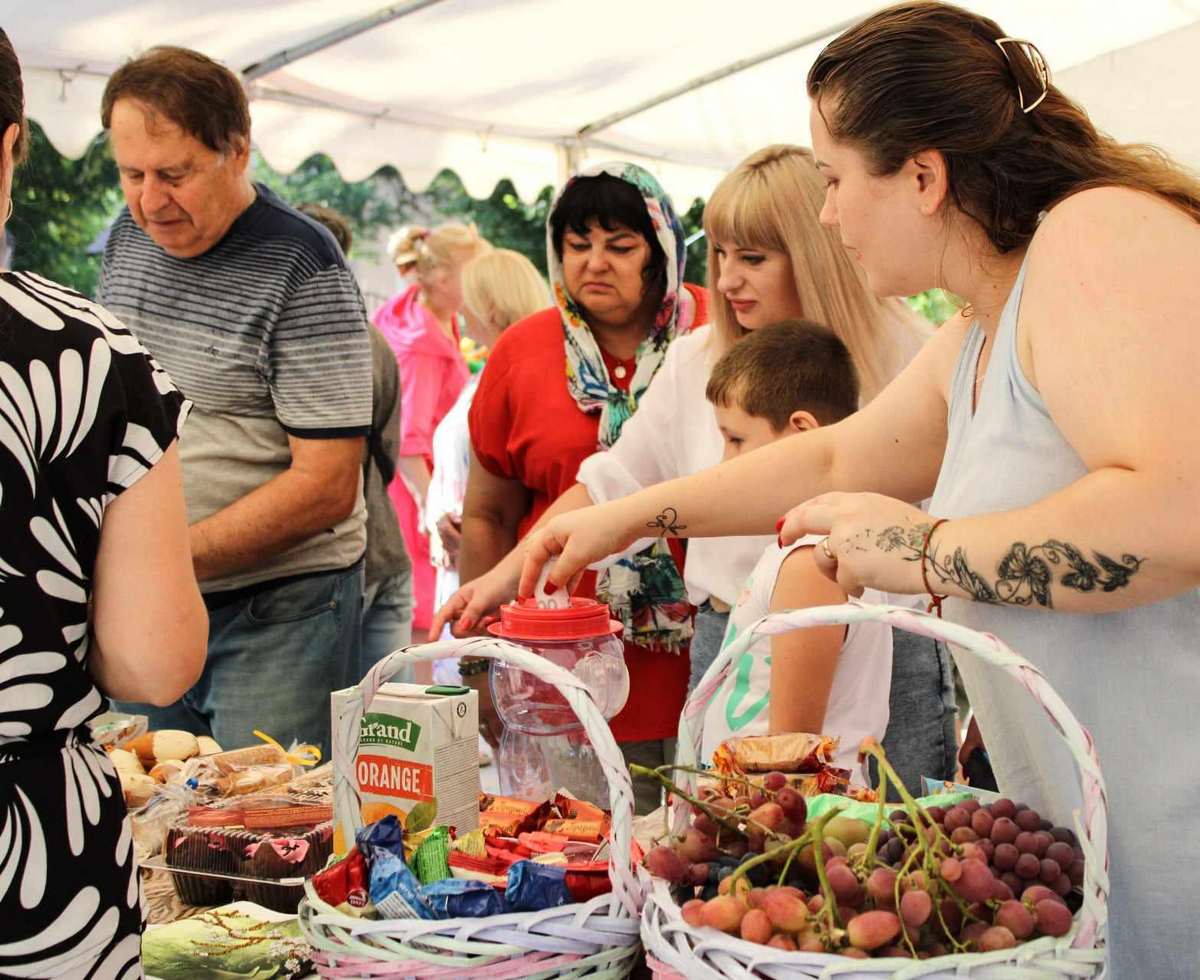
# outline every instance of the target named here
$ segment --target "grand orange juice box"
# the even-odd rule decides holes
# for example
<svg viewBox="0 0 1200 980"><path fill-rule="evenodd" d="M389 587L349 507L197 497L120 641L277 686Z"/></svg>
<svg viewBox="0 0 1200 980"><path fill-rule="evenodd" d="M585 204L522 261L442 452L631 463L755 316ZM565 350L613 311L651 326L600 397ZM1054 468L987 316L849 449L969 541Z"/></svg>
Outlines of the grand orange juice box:
<svg viewBox="0 0 1200 980"><path fill-rule="evenodd" d="M411 810L419 803L437 800L436 824L455 827L460 834L478 827L478 799L480 791L478 740L478 704L476 692L465 688L428 687L416 684L390 683L382 686L363 715L359 726L359 743L354 759L353 776L360 794L361 824L369 824L389 814L396 814L404 825ZM334 779L335 852L344 853L353 843L351 814L346 812L354 797L337 784L347 777L335 770ZM331 693L335 759L341 754L338 740L343 739L357 699L357 687Z"/></svg>

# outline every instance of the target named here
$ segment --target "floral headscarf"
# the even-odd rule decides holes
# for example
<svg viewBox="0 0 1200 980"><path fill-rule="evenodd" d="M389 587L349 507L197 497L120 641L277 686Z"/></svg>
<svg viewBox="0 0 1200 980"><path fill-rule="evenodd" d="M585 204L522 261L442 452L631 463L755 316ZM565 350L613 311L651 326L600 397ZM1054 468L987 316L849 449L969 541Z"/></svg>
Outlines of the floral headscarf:
<svg viewBox="0 0 1200 980"><path fill-rule="evenodd" d="M563 322L568 390L584 413L599 413L598 448L611 447L659 368L671 341L691 327L695 312L694 300L682 285L686 254L682 227L671 201L654 176L632 163L612 162L592 166L571 177L558 197L577 179L607 174L633 185L641 194L658 241L666 257L666 288L652 328L637 350L635 369L628 393L612 384L597 341L586 321L583 309L567 291L560 259L554 247L552 226L547 222L548 265L554 298ZM597 595L626 626L625 637L633 643L678 652L693 634L685 587L666 542L661 539L641 553L620 560L605 572L597 585Z"/></svg>

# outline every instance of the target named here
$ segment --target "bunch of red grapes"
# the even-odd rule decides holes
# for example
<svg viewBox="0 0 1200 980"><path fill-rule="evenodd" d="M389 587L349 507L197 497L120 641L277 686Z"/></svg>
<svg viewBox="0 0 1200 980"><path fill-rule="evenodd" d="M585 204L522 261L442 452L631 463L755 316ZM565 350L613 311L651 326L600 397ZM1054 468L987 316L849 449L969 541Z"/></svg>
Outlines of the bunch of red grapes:
<svg viewBox="0 0 1200 980"><path fill-rule="evenodd" d="M775 948L868 957L928 958L952 953L1001 951L1042 936L1061 937L1070 932L1083 878L1084 858L1073 831L1052 825L1031 808L1004 798L983 806L973 798L948 807L921 808L908 796L904 807L871 822L831 814L808 821L805 801L781 773L771 773L760 786L734 781L693 801L693 820L685 834L650 851L645 862L649 871L673 884L685 921L695 927L707 927Z"/></svg>

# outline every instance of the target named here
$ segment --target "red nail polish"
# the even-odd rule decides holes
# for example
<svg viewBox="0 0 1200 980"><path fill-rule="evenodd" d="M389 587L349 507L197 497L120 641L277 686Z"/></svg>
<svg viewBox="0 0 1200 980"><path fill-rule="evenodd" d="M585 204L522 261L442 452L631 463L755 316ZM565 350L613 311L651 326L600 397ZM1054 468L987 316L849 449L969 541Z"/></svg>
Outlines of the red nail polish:
<svg viewBox="0 0 1200 980"><path fill-rule="evenodd" d="M781 535L777 537L778 546L781 550L784 546L784 543L782 539Z"/></svg>
<svg viewBox="0 0 1200 980"><path fill-rule="evenodd" d="M544 591L546 595L553 595L559 587L550 581L547 581L544 587Z"/></svg>
<svg viewBox="0 0 1200 980"><path fill-rule="evenodd" d="M778 520L776 524L776 531L780 533L786 520L786 517L783 517Z"/></svg>

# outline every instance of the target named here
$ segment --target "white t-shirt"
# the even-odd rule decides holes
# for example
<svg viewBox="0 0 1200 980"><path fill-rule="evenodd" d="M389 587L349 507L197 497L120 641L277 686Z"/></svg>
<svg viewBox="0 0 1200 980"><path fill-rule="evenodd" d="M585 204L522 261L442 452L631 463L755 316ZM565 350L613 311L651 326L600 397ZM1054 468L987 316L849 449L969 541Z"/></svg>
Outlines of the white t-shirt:
<svg viewBox="0 0 1200 980"><path fill-rule="evenodd" d="M696 473L720 463L723 453L723 442L711 404L706 400L705 391L713 362L708 340L712 329L705 325L672 342L656 376L639 401L637 411L625 423L614 446L592 455L581 464L577 477L595 503L618 499L655 484ZM731 606L765 547L774 540L770 535L762 536L689 539L684 575L689 601L698 606L712 595ZM650 544L648 538L629 549L634 552Z"/></svg>
<svg viewBox="0 0 1200 980"><path fill-rule="evenodd" d="M892 660L892 631L886 623L864 622L849 626L835 669L822 732L813 734L837 735L841 740L833 764L858 775L857 747L867 735L881 741L888 723ZM763 635L732 665L704 715L703 759L709 760L720 743L729 737L768 734L771 666L771 637ZM732 611L722 650L728 647L742 631L770 612L771 600L783 561L798 547L817 544L822 536L808 536L781 550L774 542L763 552ZM869 603L887 602L889 597L868 588L861 599Z"/></svg>

